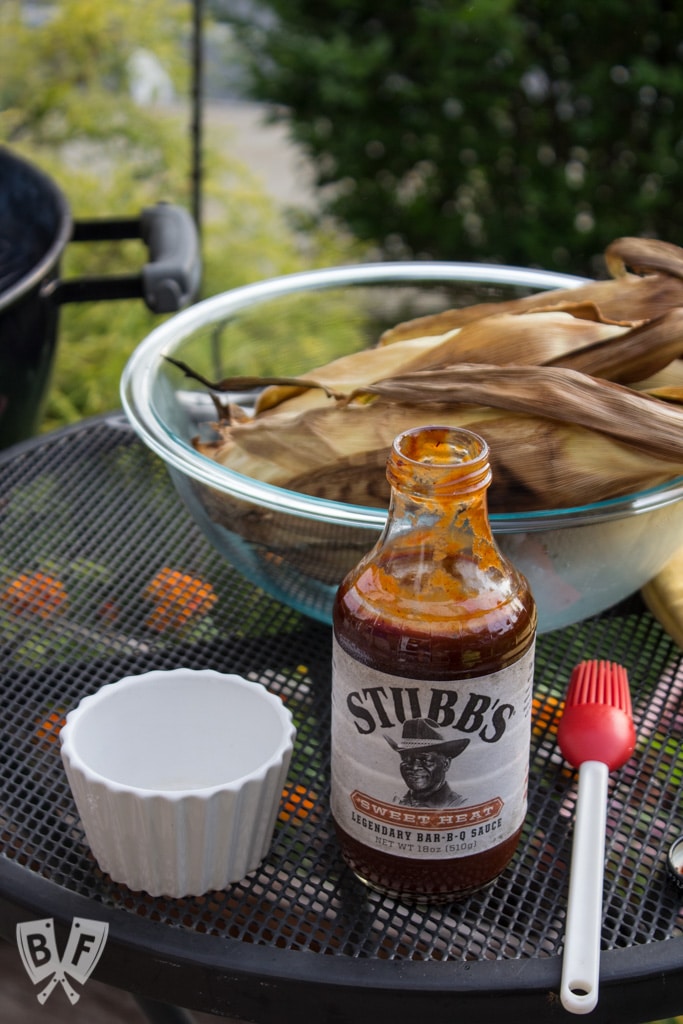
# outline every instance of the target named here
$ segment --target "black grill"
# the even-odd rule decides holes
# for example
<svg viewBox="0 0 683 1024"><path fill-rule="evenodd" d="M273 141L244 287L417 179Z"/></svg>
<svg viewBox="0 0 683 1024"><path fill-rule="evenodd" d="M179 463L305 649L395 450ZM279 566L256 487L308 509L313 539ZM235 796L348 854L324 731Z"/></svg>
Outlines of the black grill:
<svg viewBox="0 0 683 1024"><path fill-rule="evenodd" d="M22 237L21 226L7 217L1 217L0 222L0 293L8 290L32 270L44 254L45 250L34 245L18 241Z"/></svg>
<svg viewBox="0 0 683 1024"><path fill-rule="evenodd" d="M57 240L61 220L66 211L61 209L55 188L43 174L12 157L8 150L0 147L0 303L5 297L5 293L38 268L44 268L44 262Z"/></svg>
<svg viewBox="0 0 683 1024"><path fill-rule="evenodd" d="M679 739L683 726L681 653L635 598L599 618L542 637L538 640L529 814L517 856L495 885L457 905L411 907L367 891L343 866L330 823L328 805L330 630L284 607L252 586L212 551L179 503L163 466L137 442L119 417L100 420L14 452L0 464L0 527L2 531L0 629L2 707L0 855L97 902L187 932L204 933L249 943L357 958L478 961L557 956L561 951L577 777L562 761L554 741L557 718L572 666L585 657L620 660L629 669L638 739L637 753L621 771L610 774L603 950L616 950L682 935L681 898L666 880L665 854L670 841L683 827L680 802L683 768ZM247 880L200 898L172 900L132 892L104 876L90 857L48 722L86 694L124 674L182 665L232 671L260 680L287 700L299 731L289 778L293 796L282 813L268 858ZM183 632L150 629L145 584L165 567L205 580L219 596L213 612ZM37 609L12 612L6 596L9 583L38 572L63 582L69 605L43 618Z"/></svg>

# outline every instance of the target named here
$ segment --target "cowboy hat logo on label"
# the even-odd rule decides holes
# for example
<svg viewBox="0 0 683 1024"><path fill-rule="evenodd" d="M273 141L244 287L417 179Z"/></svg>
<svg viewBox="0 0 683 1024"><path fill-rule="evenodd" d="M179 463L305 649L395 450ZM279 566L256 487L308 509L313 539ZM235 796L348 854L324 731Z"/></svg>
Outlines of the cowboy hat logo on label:
<svg viewBox="0 0 683 1024"><path fill-rule="evenodd" d="M102 955L108 934L108 923L75 917L72 923L66 947L61 960L57 949L54 922L51 918L18 923L16 927L17 946L24 968L35 986L47 982L36 995L40 1005L45 1003L57 984L61 984L72 1006L78 1001L80 996L70 983L70 978L82 985L87 981Z"/></svg>

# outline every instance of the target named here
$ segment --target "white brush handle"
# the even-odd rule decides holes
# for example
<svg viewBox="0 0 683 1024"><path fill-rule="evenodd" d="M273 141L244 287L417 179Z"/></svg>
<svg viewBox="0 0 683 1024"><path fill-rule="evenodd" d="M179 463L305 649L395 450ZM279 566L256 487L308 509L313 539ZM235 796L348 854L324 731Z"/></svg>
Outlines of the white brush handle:
<svg viewBox="0 0 683 1024"><path fill-rule="evenodd" d="M562 1004L568 1011L579 1014L589 1013L595 1008L598 998L605 844L608 766L600 761L587 761L580 765L570 878L566 930L560 996Z"/></svg>

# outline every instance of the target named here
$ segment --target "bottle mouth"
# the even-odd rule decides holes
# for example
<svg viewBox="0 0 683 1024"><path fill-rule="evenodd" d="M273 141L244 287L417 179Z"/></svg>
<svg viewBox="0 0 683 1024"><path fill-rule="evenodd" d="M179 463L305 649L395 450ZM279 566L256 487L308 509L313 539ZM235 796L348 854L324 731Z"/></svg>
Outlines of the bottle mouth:
<svg viewBox="0 0 683 1024"><path fill-rule="evenodd" d="M401 433L394 440L387 466L387 476L393 487L410 482L410 489L432 494L455 489L460 493L486 488L491 480L488 445L482 437L468 429L436 424L412 428Z"/></svg>

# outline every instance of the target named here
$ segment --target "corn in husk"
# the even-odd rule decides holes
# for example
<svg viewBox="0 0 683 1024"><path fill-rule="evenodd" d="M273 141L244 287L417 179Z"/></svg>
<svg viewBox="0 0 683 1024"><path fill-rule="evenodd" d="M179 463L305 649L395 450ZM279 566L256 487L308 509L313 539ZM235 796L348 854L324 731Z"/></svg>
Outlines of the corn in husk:
<svg viewBox="0 0 683 1024"><path fill-rule="evenodd" d="M666 564L641 590L642 597L651 612L677 644L683 649L683 547L675 552Z"/></svg>
<svg viewBox="0 0 683 1024"><path fill-rule="evenodd" d="M273 484L325 498L365 505L385 505L389 493L384 474L387 452L396 434L409 427L435 422L470 427L489 442L494 476L489 501L494 512L565 507L622 495L667 481L683 471L683 249L649 240L621 239L611 245L605 255L613 279L502 303L486 304L415 319L386 332L375 349L351 355L310 371L306 380L276 382L264 389L252 419L228 409L215 442L196 446L231 469ZM233 390L233 379L214 386Z"/></svg>

